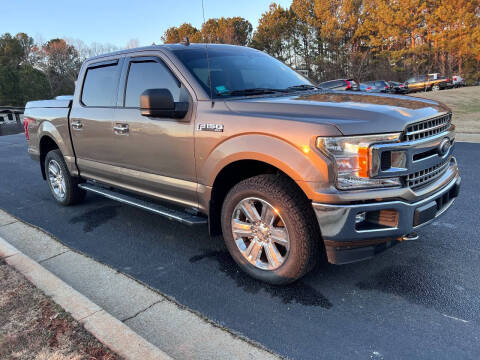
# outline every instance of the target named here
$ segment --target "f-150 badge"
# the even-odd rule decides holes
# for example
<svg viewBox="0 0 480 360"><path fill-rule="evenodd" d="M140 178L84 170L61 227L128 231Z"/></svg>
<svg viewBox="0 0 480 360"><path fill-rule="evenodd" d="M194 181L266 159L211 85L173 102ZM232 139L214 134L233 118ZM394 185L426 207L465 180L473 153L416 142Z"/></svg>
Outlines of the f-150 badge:
<svg viewBox="0 0 480 360"><path fill-rule="evenodd" d="M197 130L200 131L222 132L224 131L224 125L222 124L212 124L214 123L204 124L200 123L198 124L197 125Z"/></svg>

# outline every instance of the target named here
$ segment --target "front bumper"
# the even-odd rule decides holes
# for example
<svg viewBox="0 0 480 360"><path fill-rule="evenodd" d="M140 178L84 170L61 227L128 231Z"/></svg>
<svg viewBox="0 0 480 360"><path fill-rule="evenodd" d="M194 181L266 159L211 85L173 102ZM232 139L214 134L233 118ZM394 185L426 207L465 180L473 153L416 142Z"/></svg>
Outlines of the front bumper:
<svg viewBox="0 0 480 360"><path fill-rule="evenodd" d="M411 203L399 200L349 205L344 205L312 203L326 247L329 263L342 264L372 258L378 252L396 244L403 236L433 221L445 212L454 202L459 193L461 178L457 172L451 181L437 192L417 202ZM367 220L361 223L356 222L357 215L365 212ZM375 219L371 223L368 219Z"/></svg>

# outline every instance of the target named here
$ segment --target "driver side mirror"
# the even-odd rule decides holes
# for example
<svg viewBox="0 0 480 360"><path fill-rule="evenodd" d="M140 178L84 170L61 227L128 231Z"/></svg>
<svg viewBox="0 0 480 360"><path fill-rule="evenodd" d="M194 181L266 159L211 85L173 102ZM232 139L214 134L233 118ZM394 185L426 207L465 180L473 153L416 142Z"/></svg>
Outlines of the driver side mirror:
<svg viewBox="0 0 480 360"><path fill-rule="evenodd" d="M149 117L157 117L181 119L185 117L188 111L189 103L187 102L174 102L173 96L169 89L147 89L140 95L140 101L141 115Z"/></svg>

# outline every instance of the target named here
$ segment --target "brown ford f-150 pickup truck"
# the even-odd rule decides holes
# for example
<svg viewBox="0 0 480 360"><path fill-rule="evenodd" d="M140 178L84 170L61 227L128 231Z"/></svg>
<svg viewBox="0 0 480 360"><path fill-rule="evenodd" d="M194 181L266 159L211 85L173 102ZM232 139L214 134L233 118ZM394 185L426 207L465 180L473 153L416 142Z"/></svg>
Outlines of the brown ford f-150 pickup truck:
<svg viewBox="0 0 480 360"><path fill-rule="evenodd" d="M25 112L25 127L31 157L38 160L54 199L63 206L81 202L89 191L148 210L189 225L207 224L211 235L222 235L230 254L243 270L257 279L276 284L292 282L305 274L320 260L341 264L372 258L376 253L404 240L416 240L415 230L435 219L451 206L459 192L460 180L456 161L452 154L455 141L450 109L438 102L405 96L322 90L287 66L264 53L250 48L225 45L175 44L126 50L85 60L80 71L74 96L70 99L28 102Z"/></svg>

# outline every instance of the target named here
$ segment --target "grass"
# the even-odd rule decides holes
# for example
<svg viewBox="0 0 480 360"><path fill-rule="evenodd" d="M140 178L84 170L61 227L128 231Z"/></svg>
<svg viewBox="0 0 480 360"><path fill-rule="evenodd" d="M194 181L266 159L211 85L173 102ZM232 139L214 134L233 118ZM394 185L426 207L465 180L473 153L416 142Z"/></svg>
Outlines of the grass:
<svg viewBox="0 0 480 360"><path fill-rule="evenodd" d="M67 313L26 280L23 276L6 264L0 257L0 359L43 360L81 360L85 359L92 360L115 360L120 358L104 346Z"/></svg>
<svg viewBox="0 0 480 360"><path fill-rule="evenodd" d="M457 132L462 133L480 133L480 86L474 86L472 87L463 87L463 88L426 92L422 92L411 94L413 96L426 98L442 102L451 108L453 112L453 121L457 128Z"/></svg>

